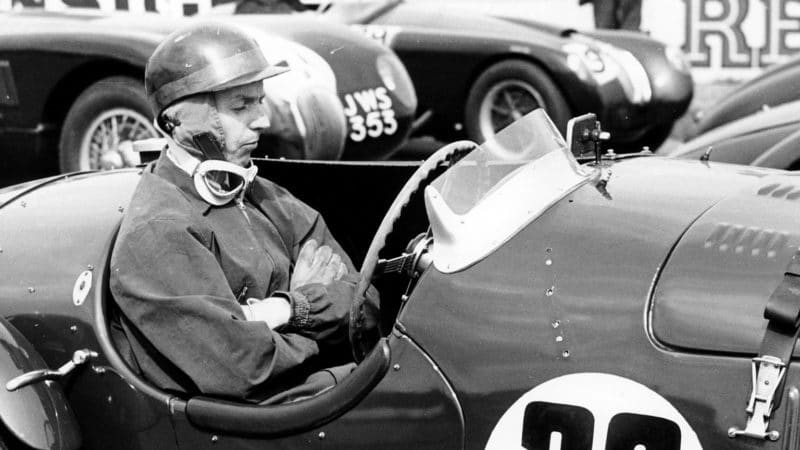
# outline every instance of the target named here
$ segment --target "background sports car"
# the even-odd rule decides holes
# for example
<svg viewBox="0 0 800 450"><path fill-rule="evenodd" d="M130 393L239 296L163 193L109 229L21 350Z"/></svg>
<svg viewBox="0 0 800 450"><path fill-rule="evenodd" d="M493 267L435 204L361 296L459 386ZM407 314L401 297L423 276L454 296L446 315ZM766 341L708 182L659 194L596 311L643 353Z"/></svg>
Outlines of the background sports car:
<svg viewBox="0 0 800 450"><path fill-rule="evenodd" d="M761 110L715 127L674 148L658 153L667 156L693 159L703 157L711 161L752 165L792 170L800 170L800 101L791 101L765 110Z"/></svg>
<svg viewBox="0 0 800 450"><path fill-rule="evenodd" d="M695 123L689 128L687 138L693 138L708 131L746 116L789 102L800 100L800 55L796 55L783 63L773 65L757 76L739 85L723 98L708 108L695 113L693 117Z"/></svg>
<svg viewBox="0 0 800 450"><path fill-rule="evenodd" d="M9 176L30 177L33 170L41 174L61 169L65 171L118 166L127 162L124 142L154 134L151 114L144 95L143 82L144 67L149 56L166 34L191 19L172 18L154 14L105 16L88 10L78 13L51 13L35 11L0 13L0 150L0 178L7 180ZM306 81L295 86L331 85L341 103L340 114L349 118L344 157L355 159L381 159L397 149L409 133L416 106L416 97L407 73L395 55L389 50L343 26L310 17L267 17L256 22L247 17L215 18L270 32L262 36L271 45L265 51L269 60L286 59L295 66L294 76Z"/></svg>
<svg viewBox="0 0 800 450"><path fill-rule="evenodd" d="M510 125L500 145L514 145L525 158L505 159L493 143L466 155L473 145L460 143L443 148L423 164L259 161L261 170L321 210L335 235L348 235L347 249L364 262L361 273L369 277L391 267L405 268L402 274L384 274L382 281L398 280L396 289L382 285L382 310L389 326L357 369L335 387L311 399L275 406L244 404L197 394L182 395L157 389L127 366L116 348L115 309L108 288L108 262L116 231L141 170L125 170L58 177L0 191L0 386L0 439L12 448L21 440L36 448L229 449L279 448L438 449L785 449L800 439L800 373L791 358L798 333L796 276L800 233L797 177L784 171L654 157L607 159L593 166L578 166L553 126L540 116ZM393 265L378 264L379 249L387 242L383 257L398 255L409 236L428 229L432 229Z"/></svg>
<svg viewBox="0 0 800 450"><path fill-rule="evenodd" d="M618 150L637 149L646 144L654 149L666 139L675 120L685 112L692 98L693 86L689 68L679 48L667 46L641 33L606 31L584 33L517 18L497 18L459 10L456 3L408 2L401 0L342 0L322 3L323 16L355 26L395 51L410 73L419 99L418 116L426 121L418 133L432 135L446 141L466 137L479 142L533 109L543 106L563 132L570 117L588 112L596 113L606 129L612 133L612 145ZM239 4L240 10L248 10L246 0Z"/></svg>

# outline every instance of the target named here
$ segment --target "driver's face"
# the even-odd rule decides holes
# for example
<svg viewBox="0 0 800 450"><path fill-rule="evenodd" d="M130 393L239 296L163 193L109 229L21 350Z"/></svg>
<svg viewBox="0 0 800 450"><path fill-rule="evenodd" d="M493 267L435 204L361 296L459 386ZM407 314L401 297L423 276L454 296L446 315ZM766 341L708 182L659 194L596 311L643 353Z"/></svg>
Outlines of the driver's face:
<svg viewBox="0 0 800 450"><path fill-rule="evenodd" d="M216 106L224 134L224 143L223 154L227 161L245 167L250 164L250 155L257 146L260 134L270 125L268 108L265 104L265 95L262 80L245 85L235 87L215 93Z"/></svg>

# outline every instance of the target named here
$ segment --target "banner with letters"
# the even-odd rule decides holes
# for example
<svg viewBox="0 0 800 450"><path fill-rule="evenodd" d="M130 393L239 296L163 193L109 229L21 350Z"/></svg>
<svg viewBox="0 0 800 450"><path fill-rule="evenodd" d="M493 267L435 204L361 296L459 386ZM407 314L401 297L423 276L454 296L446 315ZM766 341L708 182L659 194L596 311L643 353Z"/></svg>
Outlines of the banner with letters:
<svg viewBox="0 0 800 450"><path fill-rule="evenodd" d="M654 37L680 45L688 57L697 79L721 78L741 79L749 78L768 66L785 60L795 54L800 54L800 0L651 0L643 5L643 28L649 29Z"/></svg>

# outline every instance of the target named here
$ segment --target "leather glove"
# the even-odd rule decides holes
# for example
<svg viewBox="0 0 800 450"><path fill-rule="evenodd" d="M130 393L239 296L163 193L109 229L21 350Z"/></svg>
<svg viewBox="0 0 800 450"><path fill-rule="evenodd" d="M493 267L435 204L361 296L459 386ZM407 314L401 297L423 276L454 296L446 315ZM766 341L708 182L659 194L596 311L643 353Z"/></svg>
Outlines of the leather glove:
<svg viewBox="0 0 800 450"><path fill-rule="evenodd" d="M301 286L308 284L313 284L318 283L323 285L327 285L333 281L339 279L348 272L348 268L342 261L340 256L334 253L329 246L325 245L319 246L315 239L309 239L303 246L300 251L290 281L290 289L294 291Z"/></svg>

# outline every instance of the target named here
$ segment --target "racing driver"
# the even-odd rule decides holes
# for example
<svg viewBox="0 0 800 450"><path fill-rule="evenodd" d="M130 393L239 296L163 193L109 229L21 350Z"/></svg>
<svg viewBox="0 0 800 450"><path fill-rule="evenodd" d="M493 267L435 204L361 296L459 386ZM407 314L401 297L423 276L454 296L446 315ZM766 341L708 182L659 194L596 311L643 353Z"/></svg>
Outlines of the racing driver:
<svg viewBox="0 0 800 450"><path fill-rule="evenodd" d="M307 397L328 389L354 368L347 345L349 307L357 279L351 260L332 236L320 214L282 188L259 176L250 158L261 134L270 127L263 80L289 70L285 66L269 64L255 41L243 31L227 24L195 23L170 35L160 44L146 64L145 90L156 117L156 125L168 139L159 159L145 168L122 223L111 260L111 289L120 311L117 339L120 350L131 365L157 386L169 391L195 393L253 402L276 403ZM369 290L370 305L377 307L377 292Z"/></svg>

